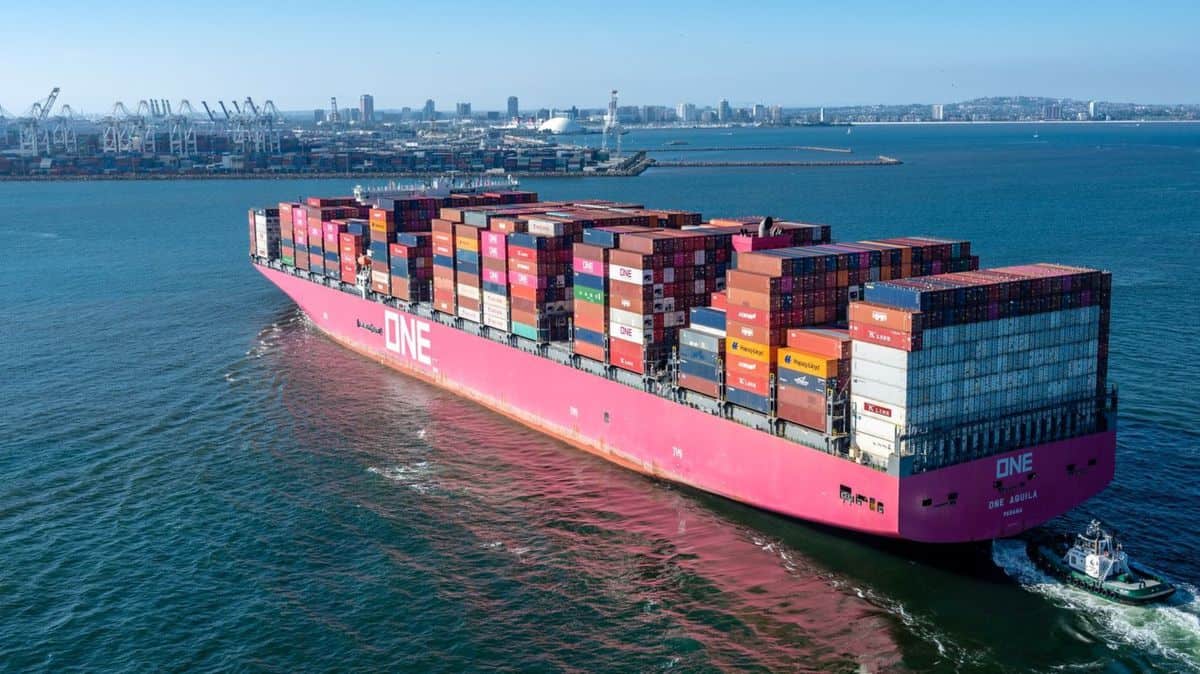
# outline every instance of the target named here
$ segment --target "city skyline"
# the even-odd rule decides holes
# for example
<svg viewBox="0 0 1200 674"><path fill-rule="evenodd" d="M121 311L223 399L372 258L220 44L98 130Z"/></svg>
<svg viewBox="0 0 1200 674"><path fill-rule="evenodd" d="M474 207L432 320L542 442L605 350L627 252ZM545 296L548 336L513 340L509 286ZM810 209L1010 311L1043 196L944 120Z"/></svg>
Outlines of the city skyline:
<svg viewBox="0 0 1200 674"><path fill-rule="evenodd" d="M1017 2L998 7L910 8L875 1L854 8L769 2L736 10L706 2L557 7L532 19L467 1L461 14L487 13L486 29L445 20L444 9L425 6L405 7L403 21L436 28L406 34L404 40L355 40L352 49L332 49L327 27L347 18L340 7L302 1L285 15L251 2L236 5L239 21L229 22L221 0L201 6L164 6L139 0L116 7L96 7L74 0L53 6L19 5L5 11L8 25L55 25L53 49L37 31L14 31L0 42L0 58L23 67L9 70L0 93L0 105L18 116L55 86L63 87L62 101L92 114L107 112L115 101L157 98L200 100L270 98L282 109L300 110L326 106L331 94L352 108L362 92L373 92L379 109L419 105L420 100L471 101L476 109L505 110L507 96L519 95L524 107L603 107L609 90L619 88L623 100L714 105L721 97L738 107L763 102L793 107L953 101L1006 93L1159 104L1200 103L1200 75L1183 64L1200 61L1200 46L1190 33L1200 19L1200 9L1186 3L1164 3L1152 15L1112 2L1094 2L1079 16L1059 7ZM531 46L497 78L495 68L481 67L509 39ZM361 12L384 14L398 10L378 0L364 0ZM567 54L535 46L569 37ZM164 27L188 26L182 33Z"/></svg>

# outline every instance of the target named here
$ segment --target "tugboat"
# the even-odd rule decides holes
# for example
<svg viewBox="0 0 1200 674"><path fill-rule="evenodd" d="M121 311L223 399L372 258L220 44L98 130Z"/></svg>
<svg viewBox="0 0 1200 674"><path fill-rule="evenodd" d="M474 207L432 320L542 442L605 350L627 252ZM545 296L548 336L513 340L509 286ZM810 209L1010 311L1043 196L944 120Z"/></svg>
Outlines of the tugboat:
<svg viewBox="0 0 1200 674"><path fill-rule="evenodd" d="M1127 604L1145 604L1164 600L1173 594L1177 588L1142 566L1130 562L1120 543L1110 534L1102 528L1100 522L1093 520L1084 534L1078 534L1072 543L1069 536L1051 537L1031 540L1026 544L1029 556L1039 568L1061 580L1096 595Z"/></svg>

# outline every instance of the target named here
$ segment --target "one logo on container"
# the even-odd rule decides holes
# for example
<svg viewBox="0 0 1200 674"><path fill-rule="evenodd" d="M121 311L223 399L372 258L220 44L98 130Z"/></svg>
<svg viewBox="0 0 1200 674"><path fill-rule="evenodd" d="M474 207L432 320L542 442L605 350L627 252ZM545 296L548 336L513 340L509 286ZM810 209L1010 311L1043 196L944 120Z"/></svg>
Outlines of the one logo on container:
<svg viewBox="0 0 1200 674"><path fill-rule="evenodd" d="M429 339L430 325L426 322L391 311L385 310L384 330L385 345L388 350L427 366L431 366L431 359L429 352L431 344Z"/></svg>
<svg viewBox="0 0 1200 674"><path fill-rule="evenodd" d="M1026 452L1015 456L998 459L996 463L996 478L1001 479L1015 475L1031 472L1033 467L1032 462L1033 456L1033 452Z"/></svg>

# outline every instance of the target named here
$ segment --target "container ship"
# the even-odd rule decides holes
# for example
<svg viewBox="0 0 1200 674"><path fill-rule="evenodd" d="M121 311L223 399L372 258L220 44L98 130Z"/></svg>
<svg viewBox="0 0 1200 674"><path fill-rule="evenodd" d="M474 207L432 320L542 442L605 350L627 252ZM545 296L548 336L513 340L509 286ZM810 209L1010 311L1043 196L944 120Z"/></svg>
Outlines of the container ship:
<svg viewBox="0 0 1200 674"><path fill-rule="evenodd" d="M442 388L619 465L783 515L873 535L930 543L958 543L1012 536L1070 510L1105 488L1115 470L1116 392L1106 382L1111 280L1108 272L1048 263L982 268L968 241L912 236L834 243L830 226L758 216L704 219L700 213L593 199L542 202L535 193L485 185L357 190L353 197L318 197L249 211L250 258L257 269L296 303L319 330L352 351Z"/></svg>

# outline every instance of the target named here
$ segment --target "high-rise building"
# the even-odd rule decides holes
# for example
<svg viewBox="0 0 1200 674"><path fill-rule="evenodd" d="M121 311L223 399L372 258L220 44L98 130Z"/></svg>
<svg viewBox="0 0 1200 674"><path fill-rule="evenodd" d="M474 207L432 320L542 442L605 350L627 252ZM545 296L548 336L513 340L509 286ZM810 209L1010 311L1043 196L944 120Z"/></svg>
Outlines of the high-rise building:
<svg viewBox="0 0 1200 674"><path fill-rule="evenodd" d="M423 113L423 118L428 121L434 120L436 116L435 103L433 99L427 99L424 106Z"/></svg>
<svg viewBox="0 0 1200 674"><path fill-rule="evenodd" d="M678 103L676 110L678 119L680 122L689 123L697 121L698 117L696 107L693 103Z"/></svg>
<svg viewBox="0 0 1200 674"><path fill-rule="evenodd" d="M325 121L325 117L326 113L324 109L314 109L313 114L315 124Z"/></svg>
<svg viewBox="0 0 1200 674"><path fill-rule="evenodd" d="M517 96L509 96L507 100L507 114L508 118L513 119L519 117L519 101Z"/></svg>
<svg viewBox="0 0 1200 674"><path fill-rule="evenodd" d="M783 123L783 110L781 105L772 105L769 109L769 114L770 122L777 125Z"/></svg>
<svg viewBox="0 0 1200 674"><path fill-rule="evenodd" d="M1093 119L1097 119L1097 102L1093 100L1088 103L1088 118Z"/></svg>
<svg viewBox="0 0 1200 674"><path fill-rule="evenodd" d="M360 96L359 109L359 117L363 124L370 125L374 122L375 117L373 96L370 94L363 94Z"/></svg>
<svg viewBox="0 0 1200 674"><path fill-rule="evenodd" d="M931 104L931 119L934 121L944 121L944 108L943 104Z"/></svg>
<svg viewBox="0 0 1200 674"><path fill-rule="evenodd" d="M754 122L763 122L767 121L767 109L765 105L761 104L754 104L752 108L751 116Z"/></svg>
<svg viewBox="0 0 1200 674"><path fill-rule="evenodd" d="M718 104L717 111L717 118L719 122L728 122L732 121L733 114L732 109L727 99L721 99Z"/></svg>
<svg viewBox="0 0 1200 674"><path fill-rule="evenodd" d="M1045 120L1057 121L1062 119L1062 109L1060 104L1056 103L1052 103L1044 107L1043 115Z"/></svg>
<svg viewBox="0 0 1200 674"><path fill-rule="evenodd" d="M456 104L456 116L461 119L465 119L471 117L471 104L468 102L460 102Z"/></svg>

